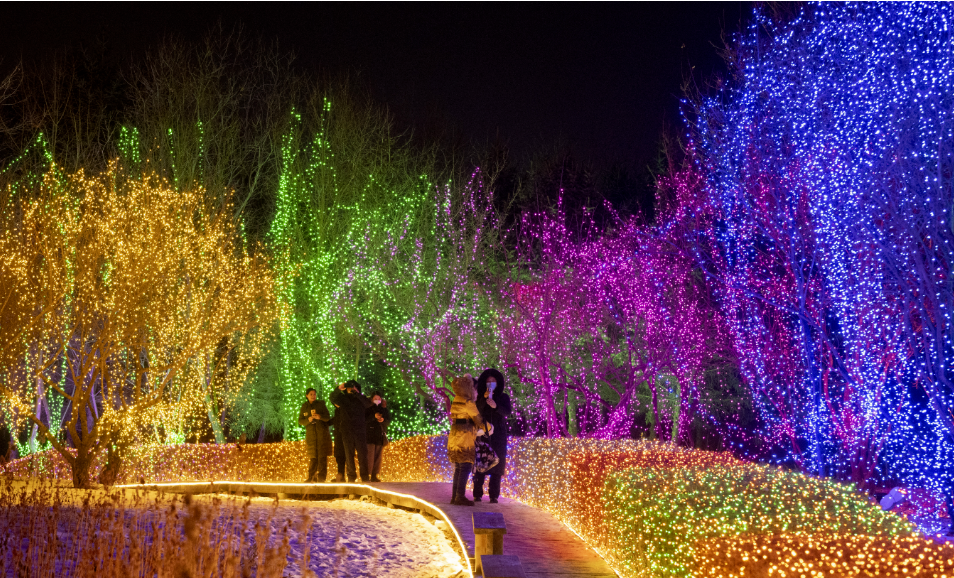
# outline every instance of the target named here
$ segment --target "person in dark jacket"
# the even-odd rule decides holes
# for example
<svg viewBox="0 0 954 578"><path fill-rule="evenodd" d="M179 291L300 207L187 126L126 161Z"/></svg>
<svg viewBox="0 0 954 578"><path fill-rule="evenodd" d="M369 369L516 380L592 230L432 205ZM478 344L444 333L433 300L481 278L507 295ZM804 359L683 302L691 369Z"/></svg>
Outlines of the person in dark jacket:
<svg viewBox="0 0 954 578"><path fill-rule="evenodd" d="M333 404L334 409L334 414L331 423L333 439L333 451L337 469L337 474L334 482L343 482L346 480L345 475L345 469L346 463L345 456L344 445L341 433L342 428L341 423L345 411Z"/></svg>
<svg viewBox="0 0 954 578"><path fill-rule="evenodd" d="M512 412L510 397L504 391L505 384L503 375L497 369L487 369L479 377L477 381L477 397L476 404L484 422L492 424L493 428L489 443L499 459L498 464L486 472L473 471L473 496L475 501L481 501L483 494L483 488L486 475L490 475L489 492L490 503L497 503L500 493L501 479L505 472L508 439L509 435L508 419Z"/></svg>
<svg viewBox="0 0 954 578"><path fill-rule="evenodd" d="M378 476L380 472L383 449L387 442L387 428L391 418L387 405L380 391L375 391L371 397L372 405L366 409L367 439L367 447L368 467L372 482L380 482Z"/></svg>
<svg viewBox="0 0 954 578"><path fill-rule="evenodd" d="M365 412L372 402L362 395L360 384L354 379L340 385L330 396L331 401L338 409L336 414L341 412L336 425L339 429L345 461L345 466L348 482L355 482L359 473L362 482L370 482L370 476L368 470L367 447ZM355 456L357 452L357 468L355 462Z"/></svg>
<svg viewBox="0 0 954 578"><path fill-rule="evenodd" d="M298 423L305 427L305 438L307 455L310 459L307 482L314 482L323 483L326 482L328 457L332 451L331 439L328 424L331 418L325 402L316 399L317 395L315 388L309 388L306 393L306 399L298 415Z"/></svg>

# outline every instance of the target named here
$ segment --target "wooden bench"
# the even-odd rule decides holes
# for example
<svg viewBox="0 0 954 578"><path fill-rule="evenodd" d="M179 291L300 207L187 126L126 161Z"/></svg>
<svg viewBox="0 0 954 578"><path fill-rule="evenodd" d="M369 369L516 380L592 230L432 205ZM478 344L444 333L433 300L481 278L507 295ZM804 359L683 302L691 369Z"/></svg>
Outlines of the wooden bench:
<svg viewBox="0 0 954 578"><path fill-rule="evenodd" d="M486 554L477 556L477 563L484 578L527 578L518 557L514 555L488 555Z"/></svg>
<svg viewBox="0 0 954 578"><path fill-rule="evenodd" d="M482 568L480 560L482 555L503 555L503 537L507 532L506 525L502 514L494 512L474 512L472 517L475 542L474 552L477 572L480 572Z"/></svg>

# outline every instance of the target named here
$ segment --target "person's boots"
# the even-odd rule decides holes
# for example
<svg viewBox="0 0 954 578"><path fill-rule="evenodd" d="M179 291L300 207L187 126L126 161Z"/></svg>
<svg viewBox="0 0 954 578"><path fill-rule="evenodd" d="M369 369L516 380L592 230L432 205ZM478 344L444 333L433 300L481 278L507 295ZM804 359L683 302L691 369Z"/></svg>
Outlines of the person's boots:
<svg viewBox="0 0 954 578"><path fill-rule="evenodd" d="M453 500L453 505L464 506L474 506L475 502L465 497L458 497L454 502Z"/></svg>

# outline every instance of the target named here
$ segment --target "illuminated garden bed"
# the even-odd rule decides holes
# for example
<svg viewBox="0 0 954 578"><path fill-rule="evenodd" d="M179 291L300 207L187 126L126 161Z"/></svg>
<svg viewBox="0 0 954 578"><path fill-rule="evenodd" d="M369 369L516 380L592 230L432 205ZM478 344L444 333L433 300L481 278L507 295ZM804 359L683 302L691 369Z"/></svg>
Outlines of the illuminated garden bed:
<svg viewBox="0 0 954 578"><path fill-rule="evenodd" d="M640 440L512 438L502 494L543 509L557 516L595 548L625 577L740 576L830 576L954 576L954 545L935 543L919 535L913 525L894 513L884 512L851 486L739 460L727 453L707 452ZM130 455L122 477L124 481L193 481L219 479L301 481L307 472L302 442L254 445L192 445L139 448ZM446 458L444 436L421 436L392 442L385 450L383 477L386 481L451 481L452 469ZM13 462L7 471L16 475L29 472L69 480L68 470L50 453Z"/></svg>

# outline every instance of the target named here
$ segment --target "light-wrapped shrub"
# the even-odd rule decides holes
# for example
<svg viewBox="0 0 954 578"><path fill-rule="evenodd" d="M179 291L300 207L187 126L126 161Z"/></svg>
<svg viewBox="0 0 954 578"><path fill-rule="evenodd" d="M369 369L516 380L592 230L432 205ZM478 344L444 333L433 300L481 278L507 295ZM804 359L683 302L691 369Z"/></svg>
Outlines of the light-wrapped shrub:
<svg viewBox="0 0 954 578"><path fill-rule="evenodd" d="M414 436L390 442L384 449L382 460L381 478L386 481L417 482L448 482L453 476L453 470L446 458L446 435L436 435L434 436Z"/></svg>
<svg viewBox="0 0 954 578"><path fill-rule="evenodd" d="M664 451L671 446L651 446L639 451L574 451L569 456L569 493L573 498L568 504L569 510L566 522L598 548L603 549L607 546L605 520L607 515L601 498L607 479L619 470L634 468L680 468L694 466L737 465L745 464L727 452L691 451Z"/></svg>
<svg viewBox="0 0 954 578"><path fill-rule="evenodd" d="M913 525L894 514L883 511L859 494L850 486L762 465L738 465L679 468L642 468L619 471L609 476L602 499L605 517L607 543L604 551L615 565L628 576L681 577L694 575L692 563L697 542L729 536L790 533L863 535L887 537L911 535Z"/></svg>
<svg viewBox="0 0 954 578"><path fill-rule="evenodd" d="M508 452L506 474L502 481L502 494L546 510L565 521L571 516L575 499L569 472L572 455L601 452L638 452L651 450L666 453L684 453L689 451L672 445L642 440L611 440L576 438L511 438Z"/></svg>
<svg viewBox="0 0 954 578"><path fill-rule="evenodd" d="M694 547L693 561L694 575L700 577L739 578L775 578L790 576L854 578L859 577L900 578L954 578L954 543L938 543L915 536L830 535L826 534L796 535L785 534L719 538L698 542Z"/></svg>
<svg viewBox="0 0 954 578"><path fill-rule="evenodd" d="M293 482L303 481L307 475L308 463L304 441L264 444L190 444L138 446L128 450L116 483L134 483L144 480L150 482L182 482L219 480ZM441 436L419 436L391 442L385 449L381 476L387 480L410 481L443 481L447 476L437 458L445 438ZM56 451L48 451L31 455L8 464L1 469L5 475L22 478L31 477L70 480L69 466ZM90 468L94 479L102 469L103 459L96 459ZM334 477L336 466L333 456L329 456L329 476Z"/></svg>

